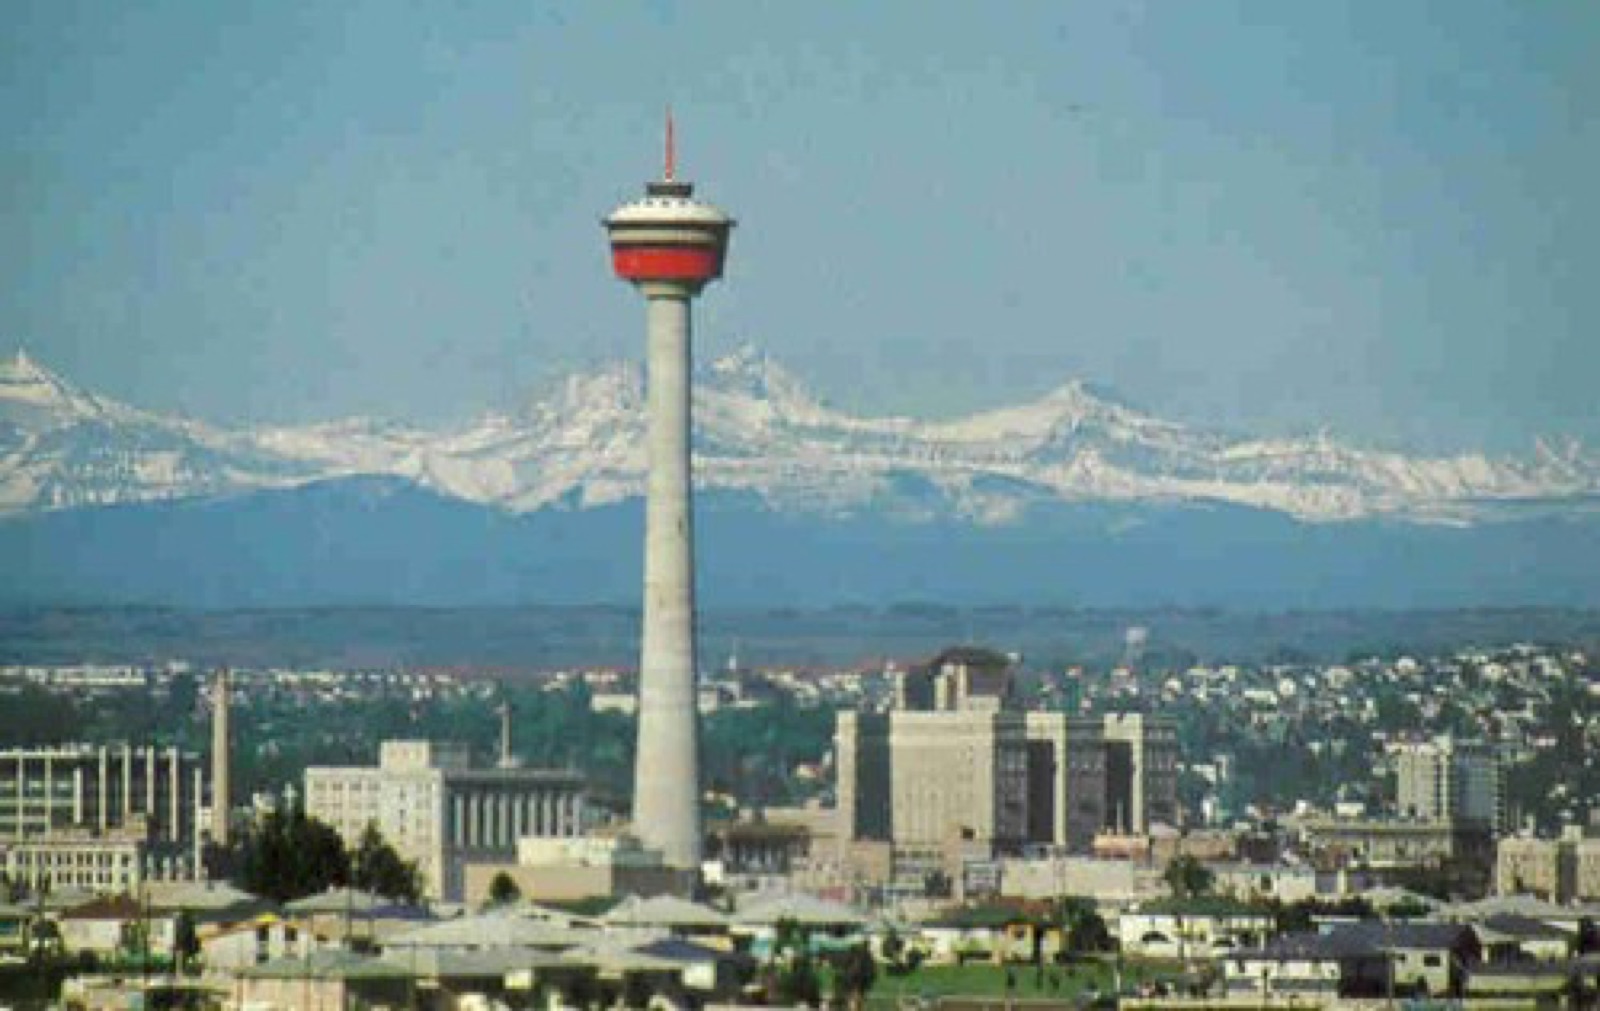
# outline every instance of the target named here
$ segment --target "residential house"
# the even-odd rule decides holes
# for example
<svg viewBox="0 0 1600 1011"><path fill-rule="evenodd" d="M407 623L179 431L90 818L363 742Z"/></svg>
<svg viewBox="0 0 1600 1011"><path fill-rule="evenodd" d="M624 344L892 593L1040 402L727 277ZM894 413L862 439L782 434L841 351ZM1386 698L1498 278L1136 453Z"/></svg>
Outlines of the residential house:
<svg viewBox="0 0 1600 1011"><path fill-rule="evenodd" d="M1208 896L1188 899L1163 899L1145 903L1116 917L1121 949L1125 955L1167 958L1210 958L1240 948L1257 948L1274 930L1274 917L1269 910L1226 898Z"/></svg>
<svg viewBox="0 0 1600 1011"><path fill-rule="evenodd" d="M1257 947L1241 948L1222 958L1222 966L1228 995L1235 997L1309 997L1327 999L1354 999L1381 996L1389 985L1386 954L1364 939L1353 935L1303 933L1283 935Z"/></svg>

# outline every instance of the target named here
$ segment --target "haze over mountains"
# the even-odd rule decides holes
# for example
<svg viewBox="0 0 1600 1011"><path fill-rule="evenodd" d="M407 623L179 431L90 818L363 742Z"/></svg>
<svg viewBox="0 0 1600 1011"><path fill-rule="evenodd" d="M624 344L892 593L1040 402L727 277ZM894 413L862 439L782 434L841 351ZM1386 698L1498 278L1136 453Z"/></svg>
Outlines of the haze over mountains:
<svg viewBox="0 0 1600 1011"><path fill-rule="evenodd" d="M1525 458L1411 456L1346 446L1333 438L1251 439L1198 430L1133 410L1075 381L1038 400L949 421L857 417L829 408L771 359L747 349L703 365L696 390L697 485L701 492L703 589L739 602L812 603L889 598L1273 605L1579 603L1600 600L1600 520L1595 519L1600 455L1576 441L1538 444ZM226 606L237 603L631 601L637 584L637 501L643 492L643 375L630 364L572 377L519 408L439 431L372 419L234 430L130 407L91 393L20 354L0 366L0 528L0 564L12 571L0 599L170 602Z"/></svg>

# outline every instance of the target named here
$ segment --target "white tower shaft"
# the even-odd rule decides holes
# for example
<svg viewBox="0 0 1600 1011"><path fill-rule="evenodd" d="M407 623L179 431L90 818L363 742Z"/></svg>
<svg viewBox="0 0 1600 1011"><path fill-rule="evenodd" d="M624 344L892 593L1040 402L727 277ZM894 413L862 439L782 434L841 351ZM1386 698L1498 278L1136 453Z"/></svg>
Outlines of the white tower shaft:
<svg viewBox="0 0 1600 1011"><path fill-rule="evenodd" d="M639 729L634 788L634 829L648 846L661 849L669 867L698 869L702 854L694 628L693 521L691 509L690 286L650 281L639 286L647 299L648 351L648 489L645 545L643 619L638 711Z"/></svg>

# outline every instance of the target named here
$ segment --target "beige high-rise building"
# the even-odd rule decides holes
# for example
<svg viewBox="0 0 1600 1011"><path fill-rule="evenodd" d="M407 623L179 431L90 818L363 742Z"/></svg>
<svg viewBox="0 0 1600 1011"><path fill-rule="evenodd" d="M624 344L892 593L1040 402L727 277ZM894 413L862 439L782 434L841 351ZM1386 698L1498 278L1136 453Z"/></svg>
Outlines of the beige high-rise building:
<svg viewBox="0 0 1600 1011"><path fill-rule="evenodd" d="M1427 741L1395 744L1397 788L1396 801L1400 816L1426 820L1435 819L1456 820L1480 824L1497 833L1504 828L1503 785L1503 767L1493 747L1481 742L1458 741L1446 735Z"/></svg>
<svg viewBox="0 0 1600 1011"><path fill-rule="evenodd" d="M1100 721L1047 712L1023 712L1012 705L1012 659L990 651L964 647L948 651L897 679L893 709L883 712L840 712L836 730L837 804L841 844L877 842L891 845L895 877L912 879L925 868L957 869L960 862L1016 853L1033 844L1087 851L1104 821L1105 770Z"/></svg>
<svg viewBox="0 0 1600 1011"><path fill-rule="evenodd" d="M573 837L584 832L585 786L579 774L561 771L471 767L465 747L418 741L384 741L377 767L313 767L306 769L306 813L336 828L348 845L355 845L371 823L405 860L418 862L428 896L454 901L462 896L464 867L469 863L514 862L519 840L525 837Z"/></svg>
<svg viewBox="0 0 1600 1011"><path fill-rule="evenodd" d="M1048 843L1075 852L1088 852L1106 821L1106 757L1101 722L1096 718L1071 716L1065 713L1036 711L1026 713L1026 732L1028 752L1027 827L1026 838L1029 843Z"/></svg>
<svg viewBox="0 0 1600 1011"><path fill-rule="evenodd" d="M1178 748L1176 725L1171 719L1136 713L1114 713L1105 715L1102 725L1105 757L1105 827L1117 832L1142 835L1148 833L1153 825L1160 824L1176 827L1179 821L1177 799Z"/></svg>
<svg viewBox="0 0 1600 1011"><path fill-rule="evenodd" d="M1002 851L1016 849L1025 841L1027 826L1028 750L1023 713L949 711L893 711L886 713L839 713L835 747L839 772L838 806L842 840L884 840L902 847L933 849L959 838L986 844Z"/></svg>

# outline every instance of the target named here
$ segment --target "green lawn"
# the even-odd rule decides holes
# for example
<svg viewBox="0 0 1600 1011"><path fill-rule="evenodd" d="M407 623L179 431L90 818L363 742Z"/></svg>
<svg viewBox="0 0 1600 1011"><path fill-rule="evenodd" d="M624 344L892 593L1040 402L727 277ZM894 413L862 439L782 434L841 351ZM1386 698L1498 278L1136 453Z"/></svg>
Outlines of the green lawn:
<svg viewBox="0 0 1600 1011"><path fill-rule="evenodd" d="M1112 989L1113 969L1110 961L1095 961L1062 966L1047 965L1041 974L1031 965L997 966L989 963L925 966L905 976L891 976L881 966L868 1001L878 1007L892 1007L902 999L948 996L1003 997L1008 995L1008 969L1011 983L1009 995L1019 999L1071 999L1090 989L1105 993ZM1142 963L1123 963L1122 982L1125 990L1147 980L1173 980L1180 975L1181 969L1173 964Z"/></svg>

